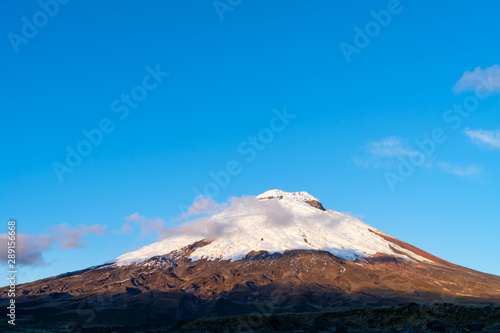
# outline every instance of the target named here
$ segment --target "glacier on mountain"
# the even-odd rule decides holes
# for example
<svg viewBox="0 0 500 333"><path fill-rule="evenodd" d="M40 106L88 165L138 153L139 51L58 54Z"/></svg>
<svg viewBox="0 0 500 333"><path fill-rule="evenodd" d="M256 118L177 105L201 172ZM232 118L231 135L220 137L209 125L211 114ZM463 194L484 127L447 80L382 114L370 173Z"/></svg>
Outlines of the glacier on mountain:
<svg viewBox="0 0 500 333"><path fill-rule="evenodd" d="M413 261L433 262L379 236L382 232L355 218L332 210L323 210L320 201L306 192L287 192L279 190L271 190L254 197L233 198L221 211L211 216L199 218L188 222L176 229L172 236L132 252L127 253L112 261L120 265L141 262L155 256L165 255L201 240L211 241L210 244L200 247L190 254L191 260L207 259L240 260L252 251L267 251L271 253L300 249L328 251L340 258L351 261L360 260L378 253L391 255Z"/></svg>

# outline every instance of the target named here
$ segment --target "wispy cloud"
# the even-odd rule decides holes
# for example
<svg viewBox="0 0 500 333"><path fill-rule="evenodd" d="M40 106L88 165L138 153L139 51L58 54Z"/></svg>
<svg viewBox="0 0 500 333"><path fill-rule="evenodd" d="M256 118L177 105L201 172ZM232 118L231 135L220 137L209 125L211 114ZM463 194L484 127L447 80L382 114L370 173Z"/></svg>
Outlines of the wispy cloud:
<svg viewBox="0 0 500 333"><path fill-rule="evenodd" d="M466 129L465 132L473 142L484 145L489 148L500 149L500 130L474 130Z"/></svg>
<svg viewBox="0 0 500 333"><path fill-rule="evenodd" d="M348 212L340 212L340 213L351 216L358 219L362 219L366 218L366 216L362 214L356 214L350 211L346 211Z"/></svg>
<svg viewBox="0 0 500 333"><path fill-rule="evenodd" d="M164 235L168 229L165 225L165 221L160 218L150 218L145 216L138 213L134 213L124 218L128 222L134 222L139 225L141 232L141 237L148 236L152 234L158 234L162 240L163 237L164 239Z"/></svg>
<svg viewBox="0 0 500 333"><path fill-rule="evenodd" d="M93 225L80 224L76 228L72 228L68 223L62 224L48 227L45 232L40 235L26 234L18 233L16 236L16 243L17 251L16 262L22 265L30 265L34 266L47 264L43 258L43 253L51 248L55 245L62 249L83 248L87 245L82 239L89 235L97 235L101 236L107 234L105 225L101 225L97 224ZM8 235L5 233L0 235L0 248L7 248ZM7 250L0 252L0 260L2 264L7 264Z"/></svg>
<svg viewBox="0 0 500 333"><path fill-rule="evenodd" d="M452 90L455 94L459 94L465 92L477 92L485 96L497 93L496 94L500 93L500 65L495 65L482 69L481 67L477 67L473 72L466 71L453 87Z"/></svg>
<svg viewBox="0 0 500 333"><path fill-rule="evenodd" d="M480 175L482 171L479 167L475 166L466 166L466 167L458 165L454 165L444 162L438 162L438 166L446 173L453 174L459 176L476 176Z"/></svg>
<svg viewBox="0 0 500 333"><path fill-rule="evenodd" d="M396 167L400 161L400 157L406 157L416 155L417 151L411 149L405 139L394 136L385 138L380 141L372 142L361 148L366 152L365 156L359 157L354 157L353 160L357 165L362 167L389 168Z"/></svg>
<svg viewBox="0 0 500 333"><path fill-rule="evenodd" d="M403 138L392 136L383 139L379 141L369 143L361 148L366 152L364 156L353 158L354 162L359 166L365 168L374 167L388 170L397 169L402 162L420 154L425 156L423 152L414 149L409 145L407 140ZM426 156L426 160L422 165L427 168L439 168L443 172L460 176L476 176L481 174L481 169L476 166L463 166L442 161L437 161Z"/></svg>
<svg viewBox="0 0 500 333"><path fill-rule="evenodd" d="M123 224L121 229L115 230L114 229L113 233L118 234L126 234L132 232L133 230L132 226L129 225L131 224Z"/></svg>
<svg viewBox="0 0 500 333"><path fill-rule="evenodd" d="M388 157L392 157L401 155L406 156L414 155L417 153L411 149L406 145L406 140L398 137L393 136L386 138L381 141L377 142L373 142L367 145L367 149L369 150L371 154L379 156Z"/></svg>
<svg viewBox="0 0 500 333"><path fill-rule="evenodd" d="M65 249L76 248L83 248L87 245L83 242L83 238L91 234L98 235L102 236L106 234L106 226L97 224L93 225L88 225L82 224L77 226L77 228L72 228L68 223L63 223L56 226L51 226L47 228L48 233L49 232L53 234L49 239L53 242L58 244L61 248Z"/></svg>

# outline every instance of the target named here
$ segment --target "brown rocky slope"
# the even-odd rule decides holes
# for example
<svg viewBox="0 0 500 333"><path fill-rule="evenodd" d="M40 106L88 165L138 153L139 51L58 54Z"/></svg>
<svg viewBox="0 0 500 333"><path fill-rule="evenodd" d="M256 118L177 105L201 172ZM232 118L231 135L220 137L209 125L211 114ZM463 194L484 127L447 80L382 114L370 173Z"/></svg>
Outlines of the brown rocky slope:
<svg viewBox="0 0 500 333"><path fill-rule="evenodd" d="M217 260L201 260L193 261L187 256L195 249L210 242L202 241L180 251L152 258L142 263L130 265L107 265L61 275L25 284L19 286L18 307L28 320L39 325L64 325L77 323L87 325L145 325L149 320L167 325L185 317L241 314L320 311L382 305L394 305L413 302L423 304L446 302L460 304L500 304L500 277L466 269L437 264L417 263L381 254L377 254L365 261L347 261L340 259L325 251L301 250L286 251L282 254L271 254L264 252L249 253L246 258L237 261ZM1 288L0 292L3 302L7 296L7 288Z"/></svg>

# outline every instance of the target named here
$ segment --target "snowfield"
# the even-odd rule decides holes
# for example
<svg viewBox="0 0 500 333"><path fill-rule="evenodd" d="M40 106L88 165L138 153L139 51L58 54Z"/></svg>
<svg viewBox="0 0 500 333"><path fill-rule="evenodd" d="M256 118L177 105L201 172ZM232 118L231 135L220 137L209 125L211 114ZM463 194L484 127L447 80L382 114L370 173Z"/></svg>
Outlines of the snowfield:
<svg viewBox="0 0 500 333"><path fill-rule="evenodd" d="M384 239L369 230L381 232L367 224L351 216L330 210L323 211L310 205L306 201L320 201L306 192L291 193L278 190L271 190L254 197L234 198L230 205L215 215L187 222L186 226L180 227L177 234L158 242L118 257L113 262L120 265L141 262L155 256L164 255L203 239L214 240L210 244L197 249L189 256L194 260L205 258L211 260L219 258L225 260L238 260L243 258L251 251L265 251L282 253L286 250L301 249L329 251L336 256L350 261L359 260L379 253L388 254L412 261L433 262Z"/></svg>

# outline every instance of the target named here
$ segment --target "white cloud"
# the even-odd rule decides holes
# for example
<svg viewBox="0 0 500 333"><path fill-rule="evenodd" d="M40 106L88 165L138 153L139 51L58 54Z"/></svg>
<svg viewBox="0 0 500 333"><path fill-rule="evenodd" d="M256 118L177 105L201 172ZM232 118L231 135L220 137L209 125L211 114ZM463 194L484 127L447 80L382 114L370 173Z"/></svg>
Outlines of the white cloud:
<svg viewBox="0 0 500 333"><path fill-rule="evenodd" d="M455 94L466 92L474 92L481 95L486 96L497 93L500 93L500 65L494 65L486 68L484 70L478 67L472 72L466 71L453 87L452 90Z"/></svg>
<svg viewBox="0 0 500 333"><path fill-rule="evenodd" d="M465 132L474 143L483 144L489 148L500 149L500 130L472 130L466 129Z"/></svg>
<svg viewBox="0 0 500 333"><path fill-rule="evenodd" d="M480 175L482 171L479 167L475 166L468 166L464 167L459 165L452 165L448 163L444 162L439 162L438 164L441 169L446 173L452 174L460 176L475 176Z"/></svg>

